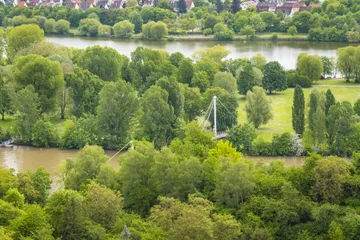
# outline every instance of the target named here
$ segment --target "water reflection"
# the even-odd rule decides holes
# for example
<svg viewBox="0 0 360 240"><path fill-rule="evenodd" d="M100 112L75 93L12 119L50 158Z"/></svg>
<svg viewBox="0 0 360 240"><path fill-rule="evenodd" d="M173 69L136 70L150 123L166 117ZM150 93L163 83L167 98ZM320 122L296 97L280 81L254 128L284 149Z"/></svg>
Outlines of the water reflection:
<svg viewBox="0 0 360 240"><path fill-rule="evenodd" d="M73 37L49 36L48 35L47 40L53 42L69 47L81 48L83 49L89 46L97 45L110 47L127 56L139 46L164 50L170 53L176 52L180 52L189 58L195 50L197 50L212 47L218 44L223 46L232 51L228 58L236 58L251 57L257 54L262 54L269 61L278 61L287 69L295 69L297 57L300 53L305 52L312 54L317 54L321 56L336 57L336 51L339 47L343 47L347 45L347 43L324 43L301 41L239 41L227 42L205 41L177 41L173 42L163 41L151 41L129 40L125 40L101 38Z"/></svg>

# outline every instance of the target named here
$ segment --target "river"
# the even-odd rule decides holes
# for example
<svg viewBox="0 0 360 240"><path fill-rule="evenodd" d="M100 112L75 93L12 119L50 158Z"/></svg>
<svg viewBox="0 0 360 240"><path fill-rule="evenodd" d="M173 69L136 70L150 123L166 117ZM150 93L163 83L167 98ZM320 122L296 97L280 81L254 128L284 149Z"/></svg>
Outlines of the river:
<svg viewBox="0 0 360 240"><path fill-rule="evenodd" d="M73 47L83 49L87 47L97 45L110 47L129 57L131 52L135 50L139 46L156 49L164 50L170 53L176 52L180 52L189 58L196 50L213 47L218 44L223 46L231 51L228 58L249 58L257 54L261 54L269 61L278 61L286 69L295 69L297 57L301 52L306 52L310 54L316 54L321 56L336 57L336 50L341 47L347 46L347 43L323 43L303 41L234 41L230 42L208 41L152 41L130 40L123 40L104 38L74 37L51 36L47 36L45 40L69 47Z"/></svg>
<svg viewBox="0 0 360 240"><path fill-rule="evenodd" d="M77 150L63 150L56 148L39 148L23 146L14 146L14 148L0 148L0 167L10 168L14 169L16 173L23 171L30 170L35 171L38 167L43 167L54 176L58 172L60 164L63 160L71 158L75 156ZM246 157L250 160L257 162L262 161L266 164L273 160L283 160L286 167L293 166L301 166L305 158L301 157ZM117 157L115 157L110 162L106 163L115 168L118 168ZM104 151L109 157L114 155L116 151Z"/></svg>

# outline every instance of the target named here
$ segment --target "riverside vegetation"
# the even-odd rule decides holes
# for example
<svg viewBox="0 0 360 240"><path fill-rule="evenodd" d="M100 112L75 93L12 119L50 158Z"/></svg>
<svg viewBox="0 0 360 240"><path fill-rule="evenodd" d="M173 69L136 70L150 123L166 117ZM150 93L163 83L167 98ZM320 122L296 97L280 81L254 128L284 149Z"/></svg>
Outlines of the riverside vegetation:
<svg viewBox="0 0 360 240"><path fill-rule="evenodd" d="M2 116L0 140L15 139L17 143L42 147L81 148L87 145L99 145L107 149L120 149L131 140L146 140L154 143L156 148L168 146L175 138L183 138L187 124L200 119L205 113L213 97L217 96L222 105L218 107L218 122L217 127L219 131L228 131L228 139L236 149L250 155L276 156L281 155L301 155L314 151L328 155L351 156L352 152L360 150L358 138L360 132L359 123L359 100L355 99L356 95L347 96L346 92L356 91L356 84L359 80L357 56L360 51L358 47L339 48L337 60L304 53L299 55L296 70L285 71L277 61L267 62L263 56L257 55L249 59L225 59L229 51L220 46L196 51L190 59L177 52L170 55L166 52L139 47L132 53L130 59L110 48L95 46L83 50L68 48L44 41L44 32L37 25L21 25L3 33L3 50L7 55L2 60L1 73L0 112ZM353 89L347 89L339 96L332 94L340 91L329 86L333 90L320 91L316 84L327 81L317 79L335 74L338 70L346 77L346 81L335 86L342 88L354 78ZM267 133L261 130L279 116L288 124L277 129L280 134ZM273 109L271 100L281 96L286 97L282 106L289 106L290 109ZM297 90L293 101L288 89L296 86ZM304 97L300 97L304 89L310 88L314 84L312 91L306 90L307 105ZM291 108L293 103L293 125L290 126ZM245 115L241 122L239 126L237 116ZM210 116L208 125L213 126L213 118Z"/></svg>
<svg viewBox="0 0 360 240"><path fill-rule="evenodd" d="M146 7L139 7L137 1L131 1L125 8L119 9L90 8L85 11L67 7L42 7L22 8L14 7L10 4L0 7L0 23L4 26L18 26L24 24L36 24L47 33L69 34L68 33L86 36L113 36L119 38L130 38L141 33L140 37L144 39L159 40L169 34L174 35L186 35L191 32L203 33L208 39L211 35L216 40L227 40L240 39L237 34L242 35L241 39L254 39L258 38L269 39L307 39L312 41L347 42L360 42L359 26L360 20L359 2L342 0L341 1L329 0L323 1L321 6L312 7L310 12L306 11L297 12L292 16L285 16L281 11L276 14L269 12L258 13L253 5L244 10L240 10L240 0L228 0L223 2L219 0L211 1L198 0L194 1L195 7L187 12L185 0L179 0L179 15L177 15L168 0L156 1L156 6ZM188 37L198 39L199 36ZM175 40L173 36L168 40ZM307 5L312 1L306 1Z"/></svg>
<svg viewBox="0 0 360 240"><path fill-rule="evenodd" d="M36 25L21 25L3 33L2 59L0 89L0 112L5 120L1 120L1 139L13 138L17 143L45 147L82 148L74 158L65 160L60 166L58 177L63 188L50 194L51 182L50 174L43 169L16 173L10 169L0 168L0 239L29 239L41 240L116 239L263 239L360 239L359 189L360 175L360 129L359 124L360 102L351 91L357 90L359 46L339 49L337 60L306 54L299 55L297 69L285 71L278 62L268 62L260 55L247 59L225 59L229 52L221 46L196 51L191 58L186 58L180 53L169 53L140 47L131 53L130 59L110 48L95 46L83 50L68 48L43 41L45 33ZM270 142L257 137L258 129L271 123L271 119L285 113L274 111L272 100L279 96L290 102L287 121L291 126L289 132L274 136ZM218 130L228 130L227 139L214 142L212 133L201 128L198 123L214 95L218 97ZM244 154L263 155L308 155L302 167L285 168L282 161L273 161L268 165L247 161ZM102 147L118 149L134 139L135 148L119 156L119 171L109 167ZM319 80L339 70L347 80ZM246 114L247 122L240 125L235 116ZM351 156L350 162L339 156ZM244 112L238 101L245 103ZM324 91L318 90L328 81ZM214 123L210 117L209 127ZM325 157L321 155L339 155Z"/></svg>

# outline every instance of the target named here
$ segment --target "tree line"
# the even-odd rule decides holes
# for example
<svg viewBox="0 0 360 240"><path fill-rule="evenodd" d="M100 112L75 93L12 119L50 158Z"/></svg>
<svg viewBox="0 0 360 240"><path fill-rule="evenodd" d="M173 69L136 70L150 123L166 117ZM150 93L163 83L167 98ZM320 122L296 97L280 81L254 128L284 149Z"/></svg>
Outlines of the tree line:
<svg viewBox="0 0 360 240"><path fill-rule="evenodd" d="M336 157L323 157L314 153L305 159L303 166L285 168L283 161L274 161L264 165L260 160L256 163L247 160L227 141L214 142L210 133L202 130L195 122L187 125L184 135L176 139L167 147L157 150L152 143L141 141L135 143L135 150L130 150L119 158L120 169L116 170L106 164L108 158L99 146L86 146L78 152L74 158L65 160L60 168L60 176L63 188L50 194L51 182L50 174L41 168L35 171L27 171L16 174L10 169L0 168L0 239L44 239L48 240L59 239L175 239L335 239L358 239L360 226L358 209L359 203L359 194L358 184L360 160L359 153L354 153L351 161Z"/></svg>
<svg viewBox="0 0 360 240"><path fill-rule="evenodd" d="M297 12L292 16L286 16L281 11L275 14L271 12L256 13L256 7L249 6L246 10L241 10L239 0L227 1L223 2L219 0L213 1L206 1L200 0L194 1L195 7L187 12L185 1L179 1L181 6L177 6L179 16L174 10L174 6L166 0L155 1L155 6L145 7L139 7L137 1L129 1L126 8L118 9L90 8L86 10L63 7L45 8L41 7L19 8L6 5L0 9L0 18L2 26L15 26L32 23L37 24L48 33L68 34L70 28L78 28L80 35L93 36L113 36L121 38L129 38L134 34L142 33L142 37L146 39L160 39L169 33L186 35L190 31L202 32L205 36L213 35L215 40L232 40L235 34L245 35L247 39L256 39L256 33L273 33L270 38L277 39L277 33L287 33L293 36L299 33L307 33L309 41L360 42L359 28L360 18L360 13L357 1L338 1L328 0L323 2L320 6L312 7L310 12L306 11ZM158 23L159 27L153 28L156 38L146 35L144 27L150 22Z"/></svg>
<svg viewBox="0 0 360 240"><path fill-rule="evenodd" d="M132 139L145 139L154 143L157 148L168 145L177 137L181 136L187 123L197 120L205 114L213 96L217 96L222 105L218 105L217 126L219 131L230 130L229 141L240 151L253 155L300 155L309 150L301 146L302 132L294 128L299 136L286 133L275 137L272 142L265 142L257 139L255 128L267 124L274 114L267 93L279 92L296 85L308 87L322 76L333 73L335 66L332 59L303 53L299 55L296 70L286 70L276 61L267 62L263 56L256 55L249 59L225 59L230 52L221 46L196 51L190 59L178 52L171 54L161 51L139 47L128 57L121 55L111 48L95 46L82 50L69 48L44 41L44 32L37 25L22 25L2 32L3 42L2 52L6 54L2 61L1 71L0 112L3 118L12 115L16 121L15 127L1 130L0 140L15 139L16 143L42 147L81 148L88 144L92 145L96 144L108 149L120 149ZM242 126L238 125L237 114L239 104L238 93L247 97L246 110L248 123ZM332 152L341 155L348 155L357 150L355 145L351 150ZM213 117L210 116L208 126L214 127ZM243 138L243 132L249 133ZM60 118L63 123L57 124Z"/></svg>

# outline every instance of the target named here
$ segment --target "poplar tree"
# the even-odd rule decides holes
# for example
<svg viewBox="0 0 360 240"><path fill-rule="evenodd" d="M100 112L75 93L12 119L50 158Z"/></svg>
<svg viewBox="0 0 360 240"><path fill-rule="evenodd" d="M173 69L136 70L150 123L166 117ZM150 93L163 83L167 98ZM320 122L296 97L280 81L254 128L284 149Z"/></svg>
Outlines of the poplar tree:
<svg viewBox="0 0 360 240"><path fill-rule="evenodd" d="M292 125L294 130L297 134L301 134L304 132L305 126L305 107L304 94L302 89L300 85L296 85L294 92L293 102L292 111Z"/></svg>
<svg viewBox="0 0 360 240"><path fill-rule="evenodd" d="M187 11L187 6L185 0L179 0L178 5L179 13L186 13Z"/></svg>
<svg viewBox="0 0 360 240"><path fill-rule="evenodd" d="M335 104L336 100L335 102L335 98L330 89L328 89L326 93L326 97L325 110L325 114L327 115L329 110L331 106Z"/></svg>

